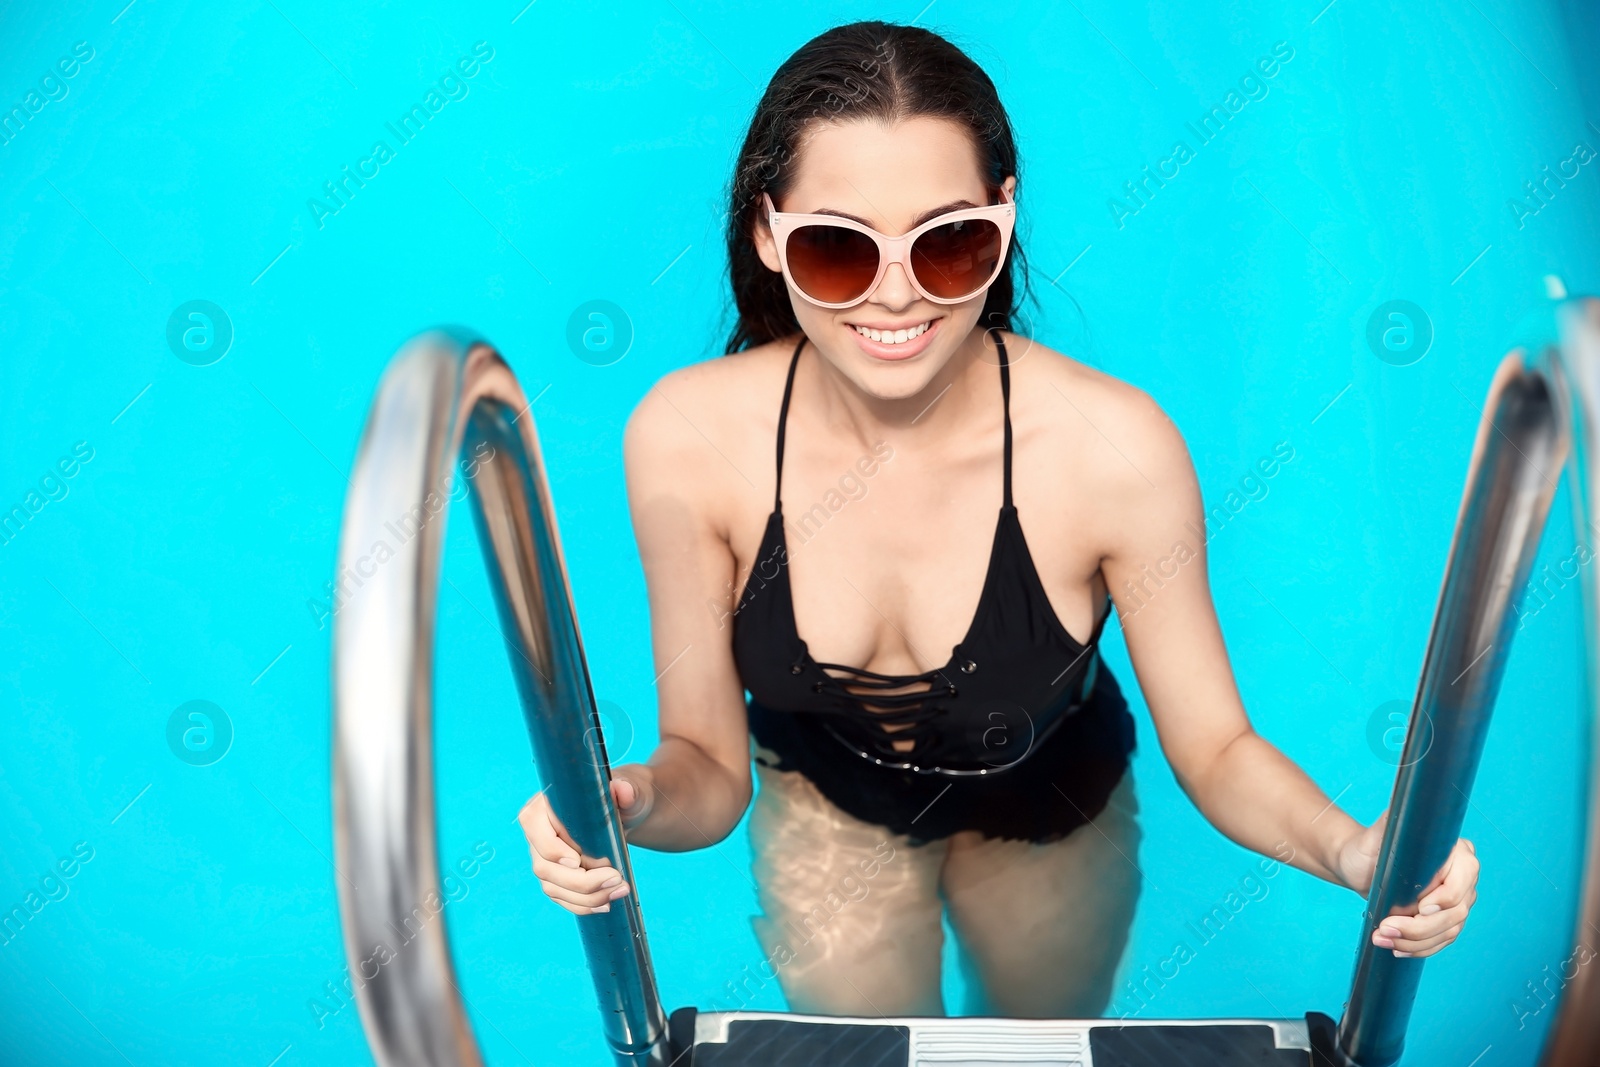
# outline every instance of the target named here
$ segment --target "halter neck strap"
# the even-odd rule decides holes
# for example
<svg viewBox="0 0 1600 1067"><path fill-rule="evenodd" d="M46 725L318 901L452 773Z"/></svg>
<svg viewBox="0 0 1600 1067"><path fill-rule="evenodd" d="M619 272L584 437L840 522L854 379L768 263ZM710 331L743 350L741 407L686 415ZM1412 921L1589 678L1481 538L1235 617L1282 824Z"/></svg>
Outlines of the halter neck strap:
<svg viewBox="0 0 1600 1067"><path fill-rule="evenodd" d="M1003 404L1004 432L1003 461L1003 505L1008 508L1013 507L1012 475L1013 434L1009 411L1010 382L1007 350L999 327L993 327L991 331L997 346Z"/></svg>
<svg viewBox="0 0 1600 1067"><path fill-rule="evenodd" d="M799 356L807 338L803 333L799 342L796 346L788 370L780 410L776 438L776 469L774 511L781 512L781 485L787 416L790 405L793 384Z"/></svg>

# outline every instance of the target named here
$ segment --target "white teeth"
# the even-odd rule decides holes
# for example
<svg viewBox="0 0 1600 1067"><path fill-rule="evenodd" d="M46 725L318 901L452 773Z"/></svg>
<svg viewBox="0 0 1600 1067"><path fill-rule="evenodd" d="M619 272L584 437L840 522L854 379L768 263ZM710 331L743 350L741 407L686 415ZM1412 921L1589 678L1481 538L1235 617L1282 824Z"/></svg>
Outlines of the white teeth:
<svg viewBox="0 0 1600 1067"><path fill-rule="evenodd" d="M924 333L931 326L932 319L914 327L887 332L861 326L855 326L856 331L874 341L884 344L899 344L914 339Z"/></svg>

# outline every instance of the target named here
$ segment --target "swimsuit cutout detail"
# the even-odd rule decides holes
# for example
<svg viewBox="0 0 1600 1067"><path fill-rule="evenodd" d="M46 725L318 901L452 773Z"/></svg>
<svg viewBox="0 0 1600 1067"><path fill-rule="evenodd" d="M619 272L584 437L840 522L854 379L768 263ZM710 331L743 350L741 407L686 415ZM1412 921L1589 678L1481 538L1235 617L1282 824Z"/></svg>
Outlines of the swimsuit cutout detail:
<svg viewBox="0 0 1600 1067"><path fill-rule="evenodd" d="M1004 412L1003 495L983 588L971 624L946 664L917 674L888 674L813 659L795 624L781 501L781 480L788 408L804 335L790 360L776 434L777 475L773 507L754 566L733 612L733 652L740 677L750 693L750 727L756 742L778 756L780 769L802 771L834 804L859 817L926 841L969 827L994 837L1052 840L1096 816L1121 777L1133 745L1133 723L1110 672L1100 662L1098 640L1110 613L1110 597L1086 644L1078 642L1059 621L1038 576L1012 500L1009 366L1004 340L995 330Z"/></svg>

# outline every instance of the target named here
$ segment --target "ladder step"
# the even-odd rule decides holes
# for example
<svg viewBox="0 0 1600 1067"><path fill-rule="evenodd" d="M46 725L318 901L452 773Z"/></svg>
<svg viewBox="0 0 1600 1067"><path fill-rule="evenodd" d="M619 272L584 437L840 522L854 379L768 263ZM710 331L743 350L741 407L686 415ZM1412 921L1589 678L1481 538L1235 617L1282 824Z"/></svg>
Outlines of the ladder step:
<svg viewBox="0 0 1600 1067"><path fill-rule="evenodd" d="M1321 1053L1332 1030L1331 1020L1317 1012L1298 1019L1149 1020L1049 1020L923 1017L883 1018L835 1017L755 1012L701 1012L684 1007L671 1015L670 1035L677 1054L673 1067L1010 1067L1317 1067L1326 1062Z"/></svg>

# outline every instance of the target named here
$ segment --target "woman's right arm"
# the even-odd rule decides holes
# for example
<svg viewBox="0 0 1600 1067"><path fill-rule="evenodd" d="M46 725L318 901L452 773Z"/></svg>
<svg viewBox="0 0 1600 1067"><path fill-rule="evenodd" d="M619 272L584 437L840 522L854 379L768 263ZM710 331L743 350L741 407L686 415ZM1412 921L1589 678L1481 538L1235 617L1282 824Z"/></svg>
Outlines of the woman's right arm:
<svg viewBox="0 0 1600 1067"><path fill-rule="evenodd" d="M720 517L729 514L731 494L751 491L743 476L715 445L714 412L695 403L706 391L703 382L684 381L697 367L667 375L637 406L624 433L624 454L630 511L647 585L661 742L646 763L614 767L612 789L622 813L629 843L666 851L685 851L717 843L736 826L749 801L752 789L744 692L733 661L729 630L737 565ZM581 853L540 793L523 808L520 820L530 844L535 872L547 894L577 915L603 909L628 891L614 866Z"/></svg>

